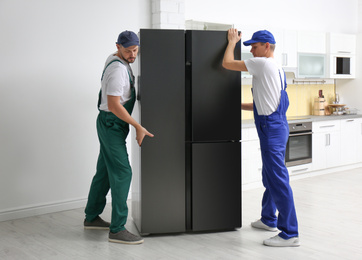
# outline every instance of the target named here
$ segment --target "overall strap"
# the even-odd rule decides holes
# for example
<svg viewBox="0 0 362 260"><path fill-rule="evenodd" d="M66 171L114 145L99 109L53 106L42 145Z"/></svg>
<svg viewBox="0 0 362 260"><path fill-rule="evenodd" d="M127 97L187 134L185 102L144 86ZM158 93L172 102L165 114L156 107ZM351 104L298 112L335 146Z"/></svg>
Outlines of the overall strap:
<svg viewBox="0 0 362 260"><path fill-rule="evenodd" d="M283 82L281 76L280 70L279 69L279 74L281 82L281 88L282 90L286 90L287 86L286 79L286 75L284 70L283 69L284 75L284 88L283 86Z"/></svg>
<svg viewBox="0 0 362 260"><path fill-rule="evenodd" d="M101 81L103 80L104 74L109 65L113 63L114 62L119 62L124 65L120 60L116 59L108 63L104 69L102 74ZM98 105L97 103L98 111L101 103L102 92L100 89L98 99ZM129 79L132 87L133 82L132 78L128 69L127 70L129 77Z"/></svg>
<svg viewBox="0 0 362 260"><path fill-rule="evenodd" d="M113 63L114 62L119 62L124 65L126 66L127 65L123 64L123 62L117 59L115 60L113 60L107 64L103 71L101 79L102 82L104 75L104 74L109 65ZM128 69L127 70L129 77L130 83L133 84L133 82L132 78Z"/></svg>

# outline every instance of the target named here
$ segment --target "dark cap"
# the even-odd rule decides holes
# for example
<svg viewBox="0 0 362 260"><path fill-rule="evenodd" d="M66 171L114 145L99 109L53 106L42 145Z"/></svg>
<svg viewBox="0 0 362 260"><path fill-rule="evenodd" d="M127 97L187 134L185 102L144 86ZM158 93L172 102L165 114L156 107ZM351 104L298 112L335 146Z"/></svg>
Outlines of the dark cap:
<svg viewBox="0 0 362 260"><path fill-rule="evenodd" d="M119 34L118 39L116 43L123 46L123 47L127 48L131 46L135 45L139 46L139 39L137 35L133 32L131 31L127 31L127 30Z"/></svg>
<svg viewBox="0 0 362 260"><path fill-rule="evenodd" d="M260 42L264 43L268 42L271 44L275 44L276 42L273 35L269 31L265 30L260 30L262 31L258 31L253 34L252 39L248 40L249 41L245 41L242 43L246 46L248 46L254 43Z"/></svg>

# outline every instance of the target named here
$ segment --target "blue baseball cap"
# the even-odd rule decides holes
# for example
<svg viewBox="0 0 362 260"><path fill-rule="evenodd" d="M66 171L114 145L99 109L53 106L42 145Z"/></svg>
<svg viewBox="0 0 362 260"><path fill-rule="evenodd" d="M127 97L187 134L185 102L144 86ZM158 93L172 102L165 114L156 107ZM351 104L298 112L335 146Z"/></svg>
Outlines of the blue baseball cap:
<svg viewBox="0 0 362 260"><path fill-rule="evenodd" d="M275 44L276 42L273 35L269 31L265 30L262 30L255 32L252 37L253 38L247 41L245 41L242 43L246 46L248 46L254 43L261 42L265 43L268 42L271 44Z"/></svg>
<svg viewBox="0 0 362 260"><path fill-rule="evenodd" d="M126 48L131 46L135 45L139 46L139 39L137 35L133 32L131 31L127 31L127 30L119 34L118 39L116 43L120 45L121 45Z"/></svg>

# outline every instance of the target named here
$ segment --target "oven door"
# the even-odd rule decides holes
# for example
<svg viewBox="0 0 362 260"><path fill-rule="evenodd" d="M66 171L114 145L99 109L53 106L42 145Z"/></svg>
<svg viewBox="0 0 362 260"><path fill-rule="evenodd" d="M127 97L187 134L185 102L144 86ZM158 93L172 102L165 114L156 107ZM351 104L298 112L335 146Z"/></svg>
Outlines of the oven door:
<svg viewBox="0 0 362 260"><path fill-rule="evenodd" d="M312 162L312 132L307 131L309 132L300 132L290 133L286 149L286 154L285 158L286 166L294 166L308 163Z"/></svg>

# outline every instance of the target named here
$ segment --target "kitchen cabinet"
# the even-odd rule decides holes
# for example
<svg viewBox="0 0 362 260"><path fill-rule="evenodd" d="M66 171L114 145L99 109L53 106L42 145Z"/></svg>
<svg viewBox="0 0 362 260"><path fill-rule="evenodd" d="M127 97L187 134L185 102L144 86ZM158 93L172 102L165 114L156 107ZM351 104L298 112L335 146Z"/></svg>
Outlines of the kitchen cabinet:
<svg viewBox="0 0 362 260"><path fill-rule="evenodd" d="M298 33L298 52L303 53L305 53L326 54L326 33L320 32L300 31Z"/></svg>
<svg viewBox="0 0 362 260"><path fill-rule="evenodd" d="M297 42L298 36L297 31L285 30L283 33L282 37L281 56L281 64L285 71L291 71L295 72L297 65ZM276 52L280 46L278 42L277 45Z"/></svg>
<svg viewBox="0 0 362 260"><path fill-rule="evenodd" d="M340 136L340 120L331 120L329 121L313 122L313 144L312 148L313 160L313 170L319 170L339 166L340 164L340 149L341 145Z"/></svg>
<svg viewBox="0 0 362 260"><path fill-rule="evenodd" d="M356 118L356 147L357 145L356 159L358 163L362 162L362 118L358 118L357 120Z"/></svg>
<svg viewBox="0 0 362 260"><path fill-rule="evenodd" d="M297 64L297 78L325 78L326 74L326 34L318 32L312 32L298 31L298 48L297 46L298 53Z"/></svg>
<svg viewBox="0 0 362 260"><path fill-rule="evenodd" d="M327 41L328 51L330 53L344 53L355 54L356 52L356 35L352 34L343 34L329 33L327 37Z"/></svg>
<svg viewBox="0 0 362 260"><path fill-rule="evenodd" d="M287 167L288 171L290 176L301 174L303 174L311 171L313 166L313 164L312 163L309 163L305 164L294 166Z"/></svg>
<svg viewBox="0 0 362 260"><path fill-rule="evenodd" d="M352 164L357 162L357 145L356 138L358 131L358 123L356 119L343 119L341 120L340 121L341 127L340 131L341 145L340 165Z"/></svg>
<svg viewBox="0 0 362 260"><path fill-rule="evenodd" d="M255 126L250 128L246 128L242 129L242 184L249 184L255 182L261 181L262 177L262 161L261 156L260 143Z"/></svg>
<svg viewBox="0 0 362 260"><path fill-rule="evenodd" d="M350 34L340 34L330 33L327 38L328 66L328 78L339 78L352 79L356 77L356 41L356 35Z"/></svg>

